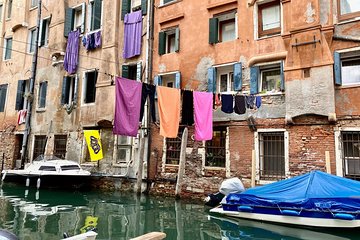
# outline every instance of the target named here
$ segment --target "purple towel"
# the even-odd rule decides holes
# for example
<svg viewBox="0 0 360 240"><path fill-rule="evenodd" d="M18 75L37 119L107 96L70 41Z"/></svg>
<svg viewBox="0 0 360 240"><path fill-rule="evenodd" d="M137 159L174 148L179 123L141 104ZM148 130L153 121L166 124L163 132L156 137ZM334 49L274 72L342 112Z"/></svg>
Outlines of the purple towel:
<svg viewBox="0 0 360 240"><path fill-rule="evenodd" d="M101 32L100 30L94 33L95 41L95 48L97 48L101 47L101 42L102 44L101 39Z"/></svg>
<svg viewBox="0 0 360 240"><path fill-rule="evenodd" d="M125 27L124 30L124 39L123 58L130 58L141 54L142 31L142 11L140 10L138 11L126 14L124 20Z"/></svg>
<svg viewBox="0 0 360 240"><path fill-rule="evenodd" d="M115 111L114 126L113 133L118 135L131 136L136 137L138 132L140 112L141 103L142 83L136 81L118 77L116 79L116 96Z"/></svg>
<svg viewBox="0 0 360 240"><path fill-rule="evenodd" d="M71 31L68 36L67 45L66 51L64 59L64 69L70 74L72 74L76 72L78 64L79 50L79 42L80 30L75 30L77 31Z"/></svg>

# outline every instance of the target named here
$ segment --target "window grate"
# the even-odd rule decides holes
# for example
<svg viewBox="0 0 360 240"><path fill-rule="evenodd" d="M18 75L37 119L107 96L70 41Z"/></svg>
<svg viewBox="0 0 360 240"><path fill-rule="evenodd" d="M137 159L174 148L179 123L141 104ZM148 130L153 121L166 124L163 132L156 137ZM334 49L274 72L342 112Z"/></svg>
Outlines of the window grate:
<svg viewBox="0 0 360 240"><path fill-rule="evenodd" d="M39 156L43 154L44 154L44 152L46 141L46 136L44 135L37 135L39 136L35 136L34 145L33 159L35 159Z"/></svg>
<svg viewBox="0 0 360 240"><path fill-rule="evenodd" d="M62 159L65 159L66 155L67 136L68 135L55 135L54 146L54 155Z"/></svg>
<svg viewBox="0 0 360 240"><path fill-rule="evenodd" d="M213 136L212 140L208 141L206 141L206 151L205 166L212 167L220 167L224 168L225 167L226 155L226 128L215 128L213 132Z"/></svg>
<svg viewBox="0 0 360 240"><path fill-rule="evenodd" d="M183 129L179 129L178 136L177 138L166 138L166 164L178 165L179 164L181 148L182 135Z"/></svg>
<svg viewBox="0 0 360 240"><path fill-rule="evenodd" d="M285 156L284 137L284 133L274 132L270 133L261 133L259 143L260 171L260 180L277 180L285 178Z"/></svg>
<svg viewBox="0 0 360 240"><path fill-rule="evenodd" d="M342 132L342 154L344 170L344 176L355 180L360 180L360 132L352 132L348 131L350 132Z"/></svg>

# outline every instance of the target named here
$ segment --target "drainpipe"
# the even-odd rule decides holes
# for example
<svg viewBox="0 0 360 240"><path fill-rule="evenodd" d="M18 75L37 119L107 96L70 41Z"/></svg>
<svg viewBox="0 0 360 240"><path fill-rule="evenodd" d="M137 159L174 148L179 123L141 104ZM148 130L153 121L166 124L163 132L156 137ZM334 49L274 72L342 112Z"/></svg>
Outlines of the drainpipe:
<svg viewBox="0 0 360 240"><path fill-rule="evenodd" d="M39 34L41 18L41 8L42 4L40 0L38 2L38 10L36 31L35 46L32 63L31 75L29 91L29 95L27 103L27 112L25 124L25 128L22 145L21 156L21 165L22 169L24 167L27 150L28 138L29 135L31 130L30 125L31 114L32 108L32 104L34 92L34 88L36 75L37 64L38 54L38 46Z"/></svg>

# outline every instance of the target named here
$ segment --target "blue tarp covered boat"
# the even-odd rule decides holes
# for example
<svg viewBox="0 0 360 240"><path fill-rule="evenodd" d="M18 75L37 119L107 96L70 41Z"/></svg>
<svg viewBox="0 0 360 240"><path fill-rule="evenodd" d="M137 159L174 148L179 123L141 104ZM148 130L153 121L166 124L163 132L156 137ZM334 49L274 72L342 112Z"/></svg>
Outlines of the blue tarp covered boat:
<svg viewBox="0 0 360 240"><path fill-rule="evenodd" d="M349 228L360 227L360 182L336 176L319 171L314 171L309 173L263 186L252 188L239 194L231 194L227 196L226 201L221 207L212 209L211 211L229 216L274 222L307 226L328 227L340 227Z"/></svg>

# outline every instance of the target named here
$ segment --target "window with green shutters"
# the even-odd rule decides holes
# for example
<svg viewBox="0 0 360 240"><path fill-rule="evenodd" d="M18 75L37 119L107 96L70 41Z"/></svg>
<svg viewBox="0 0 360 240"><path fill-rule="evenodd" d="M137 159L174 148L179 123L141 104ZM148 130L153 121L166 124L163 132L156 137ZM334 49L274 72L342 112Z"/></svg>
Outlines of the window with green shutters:
<svg viewBox="0 0 360 240"><path fill-rule="evenodd" d="M63 79L62 88L61 101L61 105L70 105L73 101L76 105L77 100L78 84L78 79L76 75L71 75L73 76L65 76Z"/></svg>
<svg viewBox="0 0 360 240"><path fill-rule="evenodd" d="M141 81L142 77L142 62L139 62L135 64L126 64L122 65L122 71L121 75L124 79L125 78L133 80Z"/></svg>
<svg viewBox="0 0 360 240"><path fill-rule="evenodd" d="M178 52L180 49L180 30L177 26L177 28L167 30L159 32L159 45L158 47L159 51L159 55L167 54L169 53Z"/></svg>
<svg viewBox="0 0 360 240"><path fill-rule="evenodd" d="M46 19L42 19L40 27L39 43L38 44L39 47L43 46L47 46L48 44L49 28L50 22L50 18L44 18Z"/></svg>
<svg viewBox="0 0 360 240"><path fill-rule="evenodd" d="M232 12L216 15L212 18L209 19L209 43L211 44L215 44L220 42L224 42L231 41L237 38L238 33L237 26L237 15L236 11L232 11Z"/></svg>
<svg viewBox="0 0 360 240"><path fill-rule="evenodd" d="M28 94L29 89L29 85L30 81L28 80L19 80L17 86L16 99L15 110L22 110L26 108L27 102L27 98L24 96Z"/></svg>
<svg viewBox="0 0 360 240"><path fill-rule="evenodd" d="M208 69L208 91L211 92L217 92L228 93L240 91L242 90L242 63L238 62L240 63L236 63L223 66L216 67L212 67Z"/></svg>
<svg viewBox="0 0 360 240"><path fill-rule="evenodd" d="M250 67L250 93L253 94L261 93L264 94L275 93L280 92L285 90L284 74L283 65L283 60L278 63L264 64Z"/></svg>
<svg viewBox="0 0 360 240"><path fill-rule="evenodd" d="M83 103L87 104L96 102L95 101L96 95L96 86L98 74L98 71L97 70L91 71L85 72L84 87Z"/></svg>
<svg viewBox="0 0 360 240"><path fill-rule="evenodd" d="M126 14L136 11L140 10L142 11L142 15L146 15L147 13L147 5L149 0L122 0L121 9L121 20L123 20Z"/></svg>
<svg viewBox="0 0 360 240"><path fill-rule="evenodd" d="M101 28L102 20L102 0L92 0L89 2L90 20L90 31L94 31L99 29Z"/></svg>
<svg viewBox="0 0 360 240"><path fill-rule="evenodd" d="M0 112L4 112L6 100L7 90L8 85L7 84L4 84L0 85Z"/></svg>

